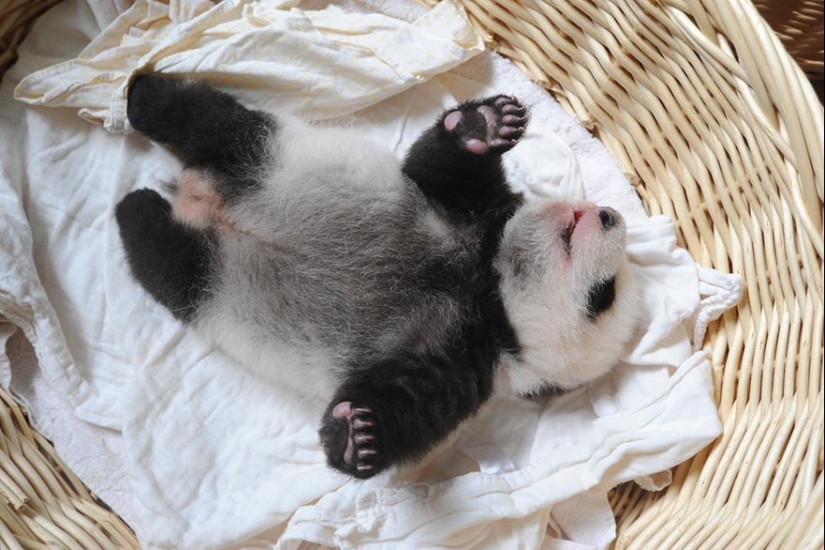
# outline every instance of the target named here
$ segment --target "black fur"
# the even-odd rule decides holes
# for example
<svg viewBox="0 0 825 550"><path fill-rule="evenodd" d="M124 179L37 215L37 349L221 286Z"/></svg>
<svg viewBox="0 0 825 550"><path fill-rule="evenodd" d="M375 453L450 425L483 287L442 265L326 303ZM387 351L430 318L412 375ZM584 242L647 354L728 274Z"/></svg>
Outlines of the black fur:
<svg viewBox="0 0 825 550"><path fill-rule="evenodd" d="M518 353L518 343L498 293L499 279L492 265L504 224L521 203L521 197L512 193L506 184L499 155L510 146L494 146L484 155L470 153L462 144L472 137L484 138L490 124L478 118L477 108L483 104L495 108L511 100L500 96L458 106L465 118L452 132L444 128L444 116L416 142L403 164L403 171L442 216L457 228L473 227L481 237L463 262L441 257L414 267L409 279L417 286L419 298L403 295L383 297L388 302L406 300L421 302L428 296L448 295L461 310L461 324L450 334L430 334L427 327L412 327L390 351L362 341L321 421L320 435L330 465L355 477L367 478L389 467L421 457L471 415L491 396L497 360L503 352ZM177 151L186 166L208 170L219 183L217 191L227 200L235 200L256 184L255 170L272 160L265 145L279 128L274 116L246 109L230 96L203 85L165 77L139 76L130 88L128 116L135 129ZM136 279L158 300L184 321L191 320L216 283L210 280L210 262L217 249L211 234L188 229L170 219L170 206L154 192L144 190L131 193L117 206L117 218L126 253ZM352 403L350 415L334 417L332 413L340 403Z"/></svg>
<svg viewBox="0 0 825 550"><path fill-rule="evenodd" d="M444 118L454 110L449 110L413 144L403 165L403 170L433 202L444 208L454 215L478 218L501 212L508 217L521 202L521 198L512 193L506 183L500 155L505 150L495 149L485 155L473 154L464 148L463 143L470 136L483 137L487 129L483 117L475 111L480 105L493 105L503 95L481 101L467 101L459 107L464 116L453 133L444 128Z"/></svg>
<svg viewBox="0 0 825 550"><path fill-rule="evenodd" d="M133 274L157 301L169 309L175 317L182 321L191 321L207 292L211 257L218 243L210 232L195 231L173 220L169 203L153 190L143 189L129 194L116 206L116 216L127 257Z"/></svg>
<svg viewBox="0 0 825 550"><path fill-rule="evenodd" d="M594 321L599 314L607 310L613 305L616 295L616 285L615 276L595 284L589 289L586 309L588 318Z"/></svg>
<svg viewBox="0 0 825 550"><path fill-rule="evenodd" d="M275 119L269 114L245 108L234 98L213 88L174 78L166 78L149 75L138 75L131 84L128 92L127 115L133 127L152 140L168 146L178 154L187 167L205 169L212 173L224 199L229 201L245 189L257 185L258 169L266 164L269 154L267 137L277 131Z"/></svg>
<svg viewBox="0 0 825 550"><path fill-rule="evenodd" d="M524 397L537 400L559 396L564 394L567 391L557 386L548 384L543 386L538 389L533 391L528 394L524 395Z"/></svg>

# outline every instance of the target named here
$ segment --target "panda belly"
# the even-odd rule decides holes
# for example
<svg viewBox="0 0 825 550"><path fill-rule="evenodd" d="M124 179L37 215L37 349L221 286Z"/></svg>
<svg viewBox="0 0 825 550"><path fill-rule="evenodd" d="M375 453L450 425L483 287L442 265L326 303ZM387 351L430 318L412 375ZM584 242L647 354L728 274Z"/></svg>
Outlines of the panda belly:
<svg viewBox="0 0 825 550"><path fill-rule="evenodd" d="M409 187L393 192L366 194L357 185L327 184L317 180L286 200L250 199L226 208L208 300L203 304L195 322L198 328L240 363L286 386L328 399L345 374L358 369L362 358L389 355L402 349L449 339L460 321L464 307L454 292L431 288L435 273L472 268L472 247L460 232L447 231L445 224ZM260 196L270 197L271 188L263 188ZM459 282L467 279L460 275L449 278ZM312 388L306 389L306 379L313 379Z"/></svg>

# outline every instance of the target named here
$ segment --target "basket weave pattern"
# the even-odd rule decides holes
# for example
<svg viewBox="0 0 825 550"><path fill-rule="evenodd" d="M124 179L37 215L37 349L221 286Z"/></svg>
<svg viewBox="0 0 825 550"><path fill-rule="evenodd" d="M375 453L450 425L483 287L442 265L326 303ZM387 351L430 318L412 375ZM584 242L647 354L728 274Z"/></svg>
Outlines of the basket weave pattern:
<svg viewBox="0 0 825 550"><path fill-rule="evenodd" d="M825 68L824 60L825 56L825 25L823 25L823 11L825 7L825 0L755 0L754 3L760 13L775 31L791 55L809 75L815 78L822 79Z"/></svg>
<svg viewBox="0 0 825 550"><path fill-rule="evenodd" d="M611 492L611 502L618 521L617 548L787 549L808 550L823 549L823 210L823 110L802 69L787 52L786 44L806 71L822 71L822 0L804 0L799 8L788 8L791 3L756 0L765 18L784 16L787 25L772 32L752 2L738 0L460 0L490 45L510 58L601 139L626 172L651 214L668 214L677 222L681 242L702 265L743 275L747 291L740 305L711 326L704 346L712 359L716 396L725 432L712 446L674 470L672 486L660 493L647 493L630 483ZM100 547L136 547L127 530L112 532L100 510L88 511L93 499L26 423L13 402L6 397L0 413L0 542L12 548L43 548L43 542L92 539ZM0 75L32 20L58 0L0 0ZM81 509L85 519L67 524ZM38 452L47 458L30 463Z"/></svg>
<svg viewBox="0 0 825 550"><path fill-rule="evenodd" d="M712 359L716 396L725 432L712 446L674 470L672 486L660 493L647 493L630 483L613 490L610 500L618 520L618 548L823 549L823 110L805 76L753 6L744 0L461 1L489 44L505 54L551 93L605 144L630 177L651 214L668 214L677 222L681 243L702 265L743 275L747 288L742 303L712 326L704 346Z"/></svg>
<svg viewBox="0 0 825 550"><path fill-rule="evenodd" d="M31 427L21 409L4 390L0 389L0 547L14 550L54 548L93 550L107 550L139 548L134 535L118 516L102 505L60 460L50 443Z"/></svg>

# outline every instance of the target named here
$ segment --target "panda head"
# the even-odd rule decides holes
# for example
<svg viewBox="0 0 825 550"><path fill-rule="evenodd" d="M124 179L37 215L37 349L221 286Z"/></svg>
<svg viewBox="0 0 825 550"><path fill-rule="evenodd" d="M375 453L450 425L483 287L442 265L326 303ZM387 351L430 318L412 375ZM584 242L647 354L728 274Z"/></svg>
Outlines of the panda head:
<svg viewBox="0 0 825 550"><path fill-rule="evenodd" d="M617 361L634 334L640 307L640 290L630 271L625 251L626 229L624 219L617 211L585 202L532 202L524 206L506 223L495 266L500 276L500 290L505 309L519 341L519 353L506 360L504 374L508 379L510 389L519 395L539 395L571 389L607 373Z"/></svg>

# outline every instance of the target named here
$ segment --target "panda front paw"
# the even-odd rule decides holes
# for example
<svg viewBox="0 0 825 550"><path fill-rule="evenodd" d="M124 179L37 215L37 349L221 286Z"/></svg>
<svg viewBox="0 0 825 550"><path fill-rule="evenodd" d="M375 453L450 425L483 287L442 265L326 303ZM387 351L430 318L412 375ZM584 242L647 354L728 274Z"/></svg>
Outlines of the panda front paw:
<svg viewBox="0 0 825 550"><path fill-rule="evenodd" d="M330 466L359 479L370 478L386 468L381 449L377 418L371 408L365 405L356 405L349 401L342 401L334 406L325 416L321 428L321 440Z"/></svg>
<svg viewBox="0 0 825 550"><path fill-rule="evenodd" d="M456 137L463 148L474 155L501 154L511 149L523 135L528 121L527 110L515 97L500 95L483 100L466 102L455 109L446 113L442 120L443 127L447 132Z"/></svg>

